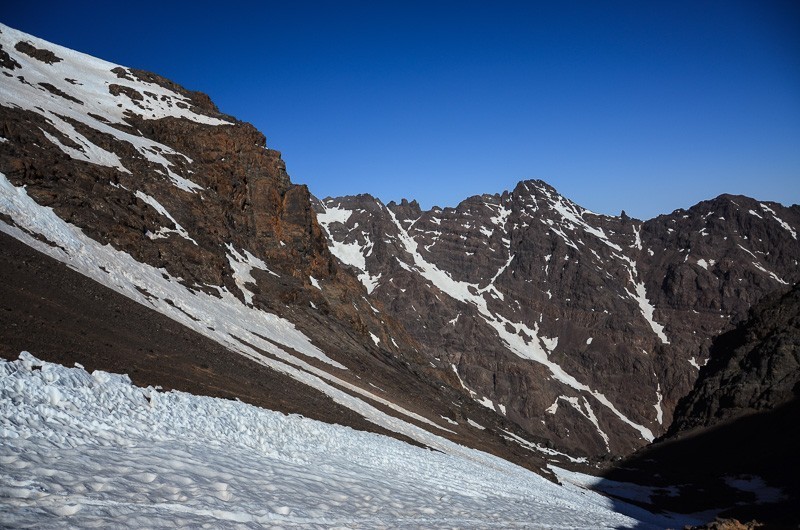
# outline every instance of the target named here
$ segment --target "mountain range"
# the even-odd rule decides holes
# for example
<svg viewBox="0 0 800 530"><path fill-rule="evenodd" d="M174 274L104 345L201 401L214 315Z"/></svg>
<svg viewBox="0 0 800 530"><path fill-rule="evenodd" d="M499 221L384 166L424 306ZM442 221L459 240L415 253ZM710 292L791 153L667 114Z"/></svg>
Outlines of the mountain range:
<svg viewBox="0 0 800 530"><path fill-rule="evenodd" d="M331 239L331 251L358 274L373 300L381 302L385 312L404 324L432 364L430 372L456 389L460 387L477 401L533 433L552 441L559 450L594 457L626 454L666 432L677 403L692 388L700 369L708 360L711 340L743 318L753 301L798 281L800 209L728 195L643 222L626 216L612 217L592 213L564 198L542 181L522 181L512 192L468 198L456 207L423 211L413 202L383 204L369 196L330 198L318 203L317 216Z"/></svg>
<svg viewBox="0 0 800 530"><path fill-rule="evenodd" d="M111 64L0 25L0 241L2 245L0 355L11 360L26 350L47 361L129 374L133 383L227 398L381 434L450 454L464 447L490 453L556 481L553 465L591 474L620 472L614 463L662 447L653 440L671 441L785 407L800 393L797 288L800 277L800 208L728 194L648 220L598 214L584 209L541 180L523 180L513 190L467 198L455 207L422 210L415 200L385 203L368 195L317 199L305 186L292 183L280 155L253 126L221 113L210 99L155 74ZM794 499L792 483L780 484L790 494L770 501Z"/></svg>

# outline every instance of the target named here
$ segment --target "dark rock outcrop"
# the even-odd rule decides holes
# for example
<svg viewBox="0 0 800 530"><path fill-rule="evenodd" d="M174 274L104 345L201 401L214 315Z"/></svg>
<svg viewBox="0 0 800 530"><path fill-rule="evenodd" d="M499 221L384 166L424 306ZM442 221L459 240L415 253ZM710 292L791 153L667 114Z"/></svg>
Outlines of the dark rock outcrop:
<svg viewBox="0 0 800 530"><path fill-rule="evenodd" d="M800 397L800 283L787 292L771 294L751 309L748 318L730 331L716 338L710 349L710 361L701 371L693 391L678 403L667 437L695 428L705 428L749 414L773 409Z"/></svg>
<svg viewBox="0 0 800 530"><path fill-rule="evenodd" d="M651 510L690 513L720 511L727 517L764 522L767 528L795 528L799 522L797 503L800 498L800 479L796 472L800 465L800 431L796 428L800 413L800 398L798 391L800 374L800 284L769 295L750 309L748 317L731 330L715 338L710 349L710 360L700 373L694 388L676 407L674 418L666 436L644 449L606 469L603 474L607 479L633 483L656 492L643 506ZM602 481L597 488L605 489Z"/></svg>

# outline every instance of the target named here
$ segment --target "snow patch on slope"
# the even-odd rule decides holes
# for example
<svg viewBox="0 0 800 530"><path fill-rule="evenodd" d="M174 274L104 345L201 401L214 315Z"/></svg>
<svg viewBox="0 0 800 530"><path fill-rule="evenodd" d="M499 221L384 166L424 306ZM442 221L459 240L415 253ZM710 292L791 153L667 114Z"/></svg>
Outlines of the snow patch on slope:
<svg viewBox="0 0 800 530"><path fill-rule="evenodd" d="M556 211L571 228L579 228L599 239L603 243L616 251L621 252L622 250L620 246L610 241L604 231L600 228L594 227L584 220L583 214L588 212L575 204L559 195L554 196L547 190L542 189L543 193L548 195L552 209ZM561 235L567 240L566 236L562 231Z"/></svg>
<svg viewBox="0 0 800 530"><path fill-rule="evenodd" d="M516 443L522 447L532 451L538 452L552 456L556 456L565 458L574 463L584 463L588 460L584 457L580 457L576 458L566 454L539 444L534 443L522 438L511 432L503 429L504 434L503 438Z"/></svg>
<svg viewBox="0 0 800 530"><path fill-rule="evenodd" d="M502 404L495 404L492 400L485 396L481 397L474 391L467 386L458 373L457 367L453 364L451 364L452 369L456 376L462 388L467 391L472 399L481 405L493 411L499 412L504 415L506 414L506 407Z"/></svg>
<svg viewBox="0 0 800 530"><path fill-rule="evenodd" d="M635 238L633 248L637 249L638 250L642 250L641 231L641 227L638 227L634 225L633 228Z"/></svg>
<svg viewBox="0 0 800 530"><path fill-rule="evenodd" d="M603 440L608 451L609 449L609 437L601 428L598 420L586 397L580 398L573 396L559 396L551 406L545 411L551 414L555 414L558 409L558 401L562 400L566 402L576 410L580 414L594 425L598 433Z"/></svg>
<svg viewBox="0 0 800 530"><path fill-rule="evenodd" d="M708 267L713 267L716 262L715 260L711 259L707 261L701 258L697 260L698 267L699 266L703 268L703 269L708 270Z"/></svg>
<svg viewBox="0 0 800 530"><path fill-rule="evenodd" d="M150 239L156 239L166 237L170 233L175 233L197 245L197 242L189 236L187 232L157 200L151 196L141 191L136 191L135 196L154 208L158 213L171 221L174 225L176 229L171 229L164 227L160 228L155 234L149 234Z"/></svg>
<svg viewBox="0 0 800 530"><path fill-rule="evenodd" d="M156 84L120 77L111 70L120 66L42 40L0 24L0 46L21 66L13 71L24 79L5 79L0 85L0 105L20 108L43 116L54 129L79 147L68 146L53 134L45 132L46 137L71 158L128 172L117 155L98 146L77 131L70 121L74 121L117 140L129 143L146 159L163 167L168 177L176 187L189 192L199 189L198 185L172 171L173 164L164 156L184 156L165 145L115 128L111 124L125 124L126 113L138 114L146 119L181 118L209 125L231 124L226 121L193 112L191 103L186 97ZM19 42L28 42L37 48L51 51L62 60L49 65L17 51L14 46ZM123 93L115 96L110 90L111 84L138 92L143 98L141 103L136 103ZM57 96L46 89L46 84L68 97ZM81 81L74 84L66 80L76 77Z"/></svg>
<svg viewBox="0 0 800 530"><path fill-rule="evenodd" d="M108 245L102 245L83 234L78 228L63 221L49 208L40 206L27 195L24 188L16 188L0 172L0 211L12 218L16 227L0 221L0 230L18 239L29 246L66 264L71 268L143 305L150 307L189 328L258 363L285 374L324 393L335 402L353 410L375 424L405 435L431 447L440 447L451 443L399 418L388 415L362 400L358 396L380 403L406 417L445 431L450 431L422 416L418 415L310 364L300 357L288 352L294 351L345 371L345 366L329 358L289 321L275 315L246 305L223 287L217 287L218 297L190 289L164 271L136 261L131 256ZM44 243L31 235L39 234L53 244Z"/></svg>
<svg viewBox="0 0 800 530"><path fill-rule="evenodd" d="M124 173L130 174L130 171L123 166L119 156L92 143L82 135L75 130L70 124L57 118L53 118L48 120L63 134L73 142L79 145L79 148L66 145L57 137L42 129L40 129L47 139L71 158L106 167L114 168Z"/></svg>
<svg viewBox="0 0 800 530"><path fill-rule="evenodd" d="M266 264L260 259L256 257L246 250L243 250L243 254L237 251L229 242L226 246L228 250L227 257L230 265L233 271L233 277L236 284L245 298L245 302L249 305L252 305L253 295L247 287L247 284L255 284L256 282L250 273L254 267L265 271L272 275L278 277L279 275L270 270Z"/></svg>
<svg viewBox="0 0 800 530"><path fill-rule="evenodd" d="M367 233L361 234L367 242L363 245L357 240L350 243L336 241L331 234L331 224L336 223L344 224L349 220L353 213L352 211L338 206L323 205L326 212L316 214L318 221L328 237L330 252L343 263L357 268L360 272L358 278L370 294L378 284L382 275L373 276L367 271L366 258L372 251L374 244L368 237Z"/></svg>
<svg viewBox="0 0 800 530"><path fill-rule="evenodd" d="M623 262L629 270L630 280L634 287L634 292L628 291L629 296L635 300L639 306L642 314L654 332L664 344L669 344L669 340L664 332L664 328L653 319L654 309L647 297L644 283L634 280L637 275L634 261L622 253L622 248L611 241L603 230L589 224L583 217L588 211L557 194L552 193L546 189L540 190L548 197L551 208L560 215L563 220L562 226L568 227L572 229L580 229L593 236L614 251L612 255ZM566 244L576 250L581 250L561 228L554 226L552 220L547 220L551 231L562 238ZM634 248L641 250L642 246L640 231L641 227L634 226Z"/></svg>
<svg viewBox="0 0 800 530"><path fill-rule="evenodd" d="M655 321L653 316L654 314L655 308L648 299L645 286L643 282L635 282L631 276L631 280L634 284L635 290L635 294L629 293L630 296L636 301L640 308L642 314L654 332L663 344L669 344L669 340L664 332L664 327Z"/></svg>
<svg viewBox="0 0 800 530"><path fill-rule="evenodd" d="M788 231L791 235L793 239L797 240L797 234L795 230L786 222L778 217L774 210L762 203L759 203L759 206L766 212L772 215L773 219L780 224L781 227Z"/></svg>
<svg viewBox="0 0 800 530"><path fill-rule="evenodd" d="M663 425L663 411L662 406L663 396L661 392L660 382L657 385L656 397L657 395L657 402L654 406L656 410L657 419L658 423Z"/></svg>

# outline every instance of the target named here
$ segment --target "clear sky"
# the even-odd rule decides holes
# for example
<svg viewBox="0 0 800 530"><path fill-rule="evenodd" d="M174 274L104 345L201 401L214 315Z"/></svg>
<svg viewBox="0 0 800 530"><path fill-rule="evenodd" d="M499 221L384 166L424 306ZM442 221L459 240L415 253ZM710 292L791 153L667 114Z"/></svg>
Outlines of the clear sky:
<svg viewBox="0 0 800 530"><path fill-rule="evenodd" d="M416 197L423 207L452 206L469 195L504 191L522 179L541 178L578 203L597 212L647 218L727 192L786 203L800 203L800 1L788 0L549 2L353 2L349 1L213 2L64 2L11 0L0 7L0 21L26 32L114 62L159 73L191 89L207 92L223 111L255 125L266 134L269 146L282 152L293 181L307 184L316 196L370 193L385 201Z"/></svg>

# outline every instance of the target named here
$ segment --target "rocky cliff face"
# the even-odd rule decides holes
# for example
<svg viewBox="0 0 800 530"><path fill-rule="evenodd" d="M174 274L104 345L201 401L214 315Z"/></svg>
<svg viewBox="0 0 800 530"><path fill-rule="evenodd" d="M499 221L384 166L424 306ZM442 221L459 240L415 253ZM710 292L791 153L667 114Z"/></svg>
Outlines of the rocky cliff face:
<svg viewBox="0 0 800 530"><path fill-rule="evenodd" d="M9 235L99 283L104 288L60 291L77 281L56 265L26 267L4 258L2 276L14 280L1 286L4 306L0 328L2 355L11 357L28 348L40 358L83 363L98 369L132 368L139 384L197 389L359 427L370 424L376 430L444 450L448 439L493 452L536 469L547 457L521 429L429 376L421 367L429 365L417 340L370 299L357 278L334 258L314 213L307 188L291 183L279 152L267 148L265 137L252 126L220 113L206 95L187 90L161 77L98 60L0 25L0 228L5 256L27 256L9 242ZM174 344L183 346L196 340L201 369L192 369L192 352L156 356ZM131 310L103 289L107 288L162 315ZM86 317L69 322L69 302L93 305ZM48 314L31 294L56 290L48 295L59 309ZM135 324L116 317L91 329L105 311L138 319ZM178 341L161 317L170 318L186 328ZM47 270L48 283L37 280L34 270ZM152 338L141 332L146 322L153 322ZM209 339L223 348L225 355L207 345ZM103 346L125 352L103 353ZM238 357L228 363L218 355Z"/></svg>
<svg viewBox="0 0 800 530"><path fill-rule="evenodd" d="M431 363L429 374L567 452L595 456L627 453L666 431L678 400L692 388L700 368L707 362L712 339L740 319L755 300L800 279L799 208L726 195L646 221L593 214L568 200L542 181L524 181L509 193L470 197L456 207L422 211L416 201L384 204L368 195L325 199L317 204L318 217L330 237L332 253L355 270L373 300L407 328Z"/></svg>
<svg viewBox="0 0 800 530"><path fill-rule="evenodd" d="M800 431L797 426L800 410L800 286L796 284L766 296L752 307L745 318L732 329L714 339L710 348L710 361L702 368L693 390L678 403L667 435L633 455L605 469L603 474L610 482L600 481L597 488L625 498L625 491L649 491L649 495L631 500L651 510L684 513L712 512L746 521L755 519L768 528L792 528L798 525L797 503L800 498L800 478L795 471L800 465ZM638 484L620 490L617 481Z"/></svg>

